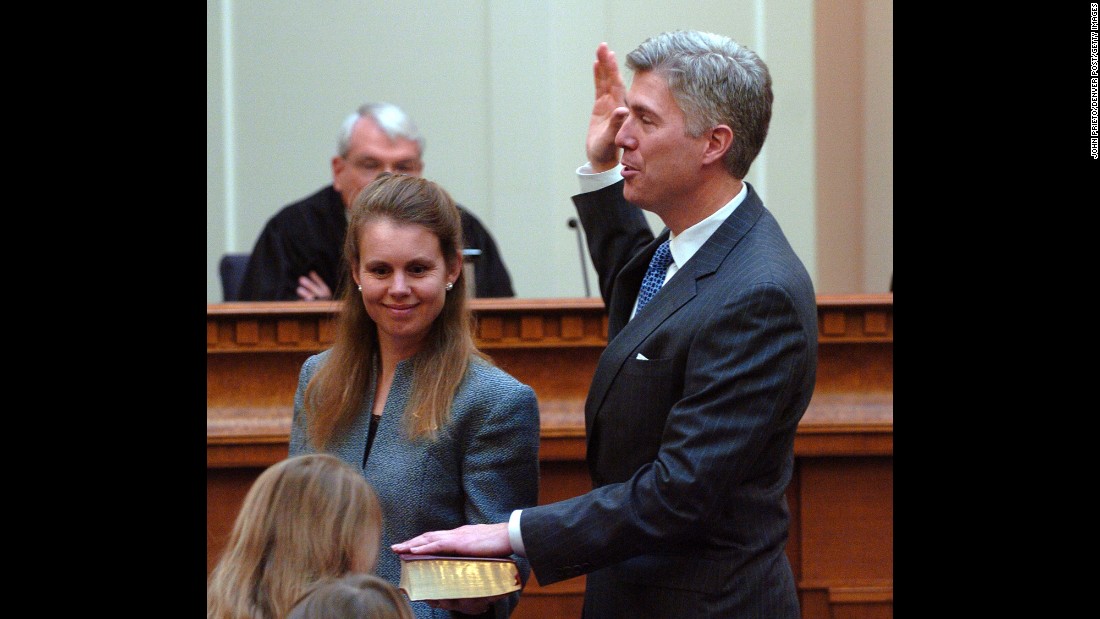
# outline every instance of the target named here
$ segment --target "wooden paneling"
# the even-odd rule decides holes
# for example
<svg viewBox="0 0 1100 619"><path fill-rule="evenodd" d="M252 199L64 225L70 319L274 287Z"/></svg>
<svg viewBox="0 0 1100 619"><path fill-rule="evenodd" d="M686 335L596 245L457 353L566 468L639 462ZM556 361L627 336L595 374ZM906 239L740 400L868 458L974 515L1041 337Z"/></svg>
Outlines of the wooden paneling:
<svg viewBox="0 0 1100 619"><path fill-rule="evenodd" d="M892 618L893 295L819 296L819 365L814 397L799 427L795 442L796 470L788 495L793 518L787 551L799 585L804 618ZM244 495L259 472L287 455L289 428L298 373L305 358L332 345L333 302L265 302L212 304L207 309L207 554L209 571L224 545ZM541 416L540 505L574 496L591 489L584 458L583 406L590 380L606 341L607 321L599 298L575 299L472 299L478 343L500 366L536 390ZM532 577L514 619L579 617L585 578L579 577L541 588Z"/></svg>

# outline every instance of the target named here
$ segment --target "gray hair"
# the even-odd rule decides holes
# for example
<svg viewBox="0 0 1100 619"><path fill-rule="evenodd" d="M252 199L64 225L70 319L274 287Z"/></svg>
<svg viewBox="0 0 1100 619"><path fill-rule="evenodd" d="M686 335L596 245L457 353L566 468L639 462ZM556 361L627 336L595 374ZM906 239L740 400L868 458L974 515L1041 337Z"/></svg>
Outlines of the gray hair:
<svg viewBox="0 0 1100 619"><path fill-rule="evenodd" d="M773 95L768 68L755 52L722 35L696 31L671 31L651 37L627 55L626 66L634 72L654 71L667 81L672 95L686 116L688 134L697 138L703 131L720 124L726 124L733 130L734 140L724 160L727 170L738 179L743 179L764 144L770 120Z"/></svg>
<svg viewBox="0 0 1100 619"><path fill-rule="evenodd" d="M400 138L415 141L421 157L425 148L425 141L411 117L399 107L393 104L382 102L362 104L357 110L346 117L342 124L338 135L337 148L337 154L345 158L349 151L351 137L356 123L362 118L371 118L383 131L389 137L395 140Z"/></svg>

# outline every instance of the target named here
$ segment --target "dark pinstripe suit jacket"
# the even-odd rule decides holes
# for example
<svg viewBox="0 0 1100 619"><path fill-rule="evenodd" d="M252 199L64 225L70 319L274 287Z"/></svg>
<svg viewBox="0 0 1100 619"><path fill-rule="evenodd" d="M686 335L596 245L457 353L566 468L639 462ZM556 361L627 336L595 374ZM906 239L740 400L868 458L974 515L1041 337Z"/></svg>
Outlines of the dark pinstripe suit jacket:
<svg viewBox="0 0 1100 619"><path fill-rule="evenodd" d="M627 322L648 262L667 230L654 239L640 210L624 201L621 183L574 197L609 313L609 343L598 363L586 402L587 459L594 490L560 503L525 509L520 524L528 558L540 585L587 573L584 619L740 617L796 619L800 614L795 584L785 552L789 521L785 492L792 475L794 434L814 388L817 356L816 300L810 277L774 219L750 185L745 200L634 320Z"/></svg>

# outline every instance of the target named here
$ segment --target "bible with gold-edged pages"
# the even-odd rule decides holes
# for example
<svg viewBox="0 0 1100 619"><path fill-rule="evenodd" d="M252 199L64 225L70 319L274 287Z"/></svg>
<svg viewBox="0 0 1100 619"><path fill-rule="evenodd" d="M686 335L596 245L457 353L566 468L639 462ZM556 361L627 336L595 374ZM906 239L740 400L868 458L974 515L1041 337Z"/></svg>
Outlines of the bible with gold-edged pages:
<svg viewBox="0 0 1100 619"><path fill-rule="evenodd" d="M401 567L399 588L404 591L410 600L439 600L496 596L516 591L523 587L516 562L509 558L493 558L464 556L420 555L400 553Z"/></svg>

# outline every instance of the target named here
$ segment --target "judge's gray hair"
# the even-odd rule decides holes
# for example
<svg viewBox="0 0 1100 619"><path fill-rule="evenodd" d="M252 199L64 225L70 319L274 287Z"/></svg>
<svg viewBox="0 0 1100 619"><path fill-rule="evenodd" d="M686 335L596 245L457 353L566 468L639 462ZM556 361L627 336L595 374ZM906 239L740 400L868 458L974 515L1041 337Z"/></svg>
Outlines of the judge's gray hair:
<svg viewBox="0 0 1100 619"><path fill-rule="evenodd" d="M342 124L338 134L337 153L340 157L346 157L350 148L350 140L356 123L363 118L370 118L381 128L384 133L392 139L406 139L416 142L421 158L425 148L425 141L411 117L402 109L396 105L384 102L362 104L357 110L346 117Z"/></svg>

